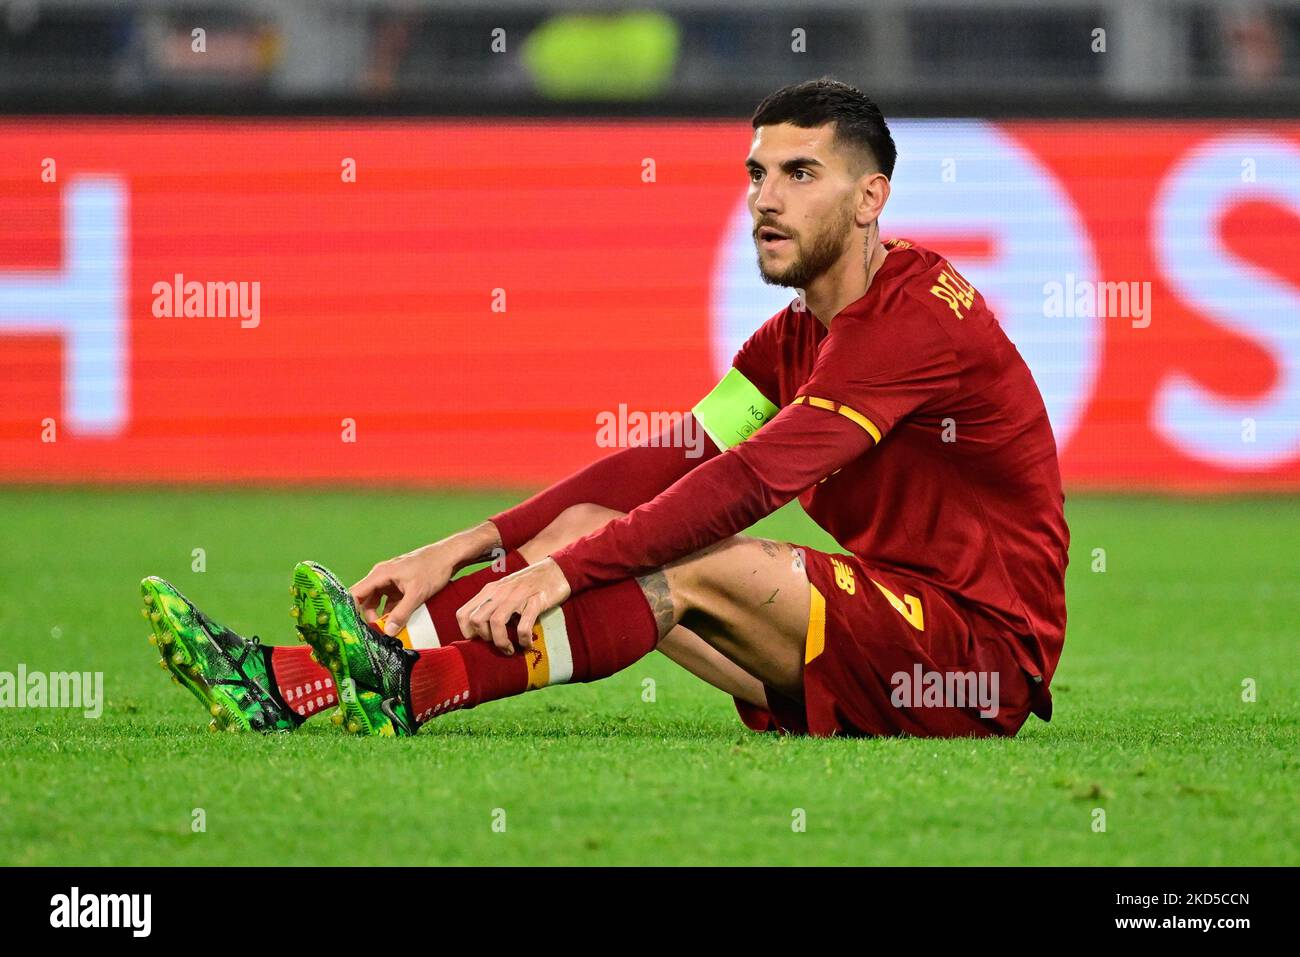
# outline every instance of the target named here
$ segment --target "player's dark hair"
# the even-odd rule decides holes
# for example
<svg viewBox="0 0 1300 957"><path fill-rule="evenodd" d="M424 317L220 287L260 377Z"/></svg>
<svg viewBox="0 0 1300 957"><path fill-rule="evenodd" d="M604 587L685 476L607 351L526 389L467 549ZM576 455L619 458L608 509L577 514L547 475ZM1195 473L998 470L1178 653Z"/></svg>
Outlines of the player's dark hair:
<svg viewBox="0 0 1300 957"><path fill-rule="evenodd" d="M896 147L883 115L875 103L855 87L827 77L786 86L768 95L758 106L752 118L752 127L789 123L801 128L813 128L831 122L835 123L834 141L837 146L858 150L869 154L877 169L888 178L892 177L897 155Z"/></svg>

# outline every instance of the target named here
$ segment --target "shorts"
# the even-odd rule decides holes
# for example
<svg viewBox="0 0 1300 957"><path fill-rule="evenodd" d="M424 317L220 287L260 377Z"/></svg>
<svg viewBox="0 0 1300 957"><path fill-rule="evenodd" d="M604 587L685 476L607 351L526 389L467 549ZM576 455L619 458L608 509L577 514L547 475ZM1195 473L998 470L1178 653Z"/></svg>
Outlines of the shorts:
<svg viewBox="0 0 1300 957"><path fill-rule="evenodd" d="M949 593L930 584L866 562L852 555L828 554L805 546L791 545L803 554L810 587L810 611L806 637L802 704L767 687L768 710L736 699L740 719L753 730L813 735L954 737L958 736L1014 736L1032 712L1050 721L1052 700L1044 682L1018 665L1013 650L1014 636L999 634L993 626L961 608Z"/></svg>

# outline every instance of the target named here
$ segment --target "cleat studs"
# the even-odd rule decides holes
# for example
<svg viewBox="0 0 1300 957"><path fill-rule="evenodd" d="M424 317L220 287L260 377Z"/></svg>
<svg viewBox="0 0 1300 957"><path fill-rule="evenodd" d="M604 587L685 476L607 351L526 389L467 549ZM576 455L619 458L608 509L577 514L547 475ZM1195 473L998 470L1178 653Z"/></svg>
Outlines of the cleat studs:
<svg viewBox="0 0 1300 957"><path fill-rule="evenodd" d="M349 733L355 734L360 731L360 725L357 721L353 720L347 723L347 729Z"/></svg>
<svg viewBox="0 0 1300 957"><path fill-rule="evenodd" d="M165 659L159 658L159 666L164 670L168 670L168 665Z"/></svg>
<svg viewBox="0 0 1300 957"><path fill-rule="evenodd" d="M154 604L154 596L150 593L146 593L143 597L144 605L150 606Z"/></svg>
<svg viewBox="0 0 1300 957"><path fill-rule="evenodd" d="M217 721L214 719L208 723L207 728L210 732L218 732L220 728Z"/></svg>
<svg viewBox="0 0 1300 957"><path fill-rule="evenodd" d="M318 598L320 594L319 589L313 588L308 591L309 598L314 599Z"/></svg>
<svg viewBox="0 0 1300 957"><path fill-rule="evenodd" d="M296 619L301 617L301 609L296 606L292 606L290 610L291 616Z"/></svg>
<svg viewBox="0 0 1300 957"><path fill-rule="evenodd" d="M332 715L331 714L330 720L333 725L340 726L343 724L343 715L340 710L336 709Z"/></svg>
<svg viewBox="0 0 1300 957"><path fill-rule="evenodd" d="M337 650L337 646L335 642L331 641L327 641L324 645L324 650L328 653L333 653Z"/></svg>
<svg viewBox="0 0 1300 957"><path fill-rule="evenodd" d="M161 641L164 646L172 644L174 638L170 632L164 632L161 636Z"/></svg>
<svg viewBox="0 0 1300 957"><path fill-rule="evenodd" d="M176 651L172 656L172 662L177 665L180 665L184 663L184 654L180 651Z"/></svg>
<svg viewBox="0 0 1300 957"><path fill-rule="evenodd" d="M328 622L329 618L328 614L324 613L317 614L317 625L324 625Z"/></svg>
<svg viewBox="0 0 1300 957"><path fill-rule="evenodd" d="M320 662L314 649L309 655L310 659L315 663L319 664Z"/></svg>
<svg viewBox="0 0 1300 957"><path fill-rule="evenodd" d="M341 666L339 660L331 660L329 663L329 667L330 671L337 675L341 670Z"/></svg>
<svg viewBox="0 0 1300 957"><path fill-rule="evenodd" d="M209 707L210 714L216 717L220 716L221 712L221 708L218 704L214 703Z"/></svg>
<svg viewBox="0 0 1300 957"><path fill-rule="evenodd" d="M156 646L158 643L157 638L153 634L149 634L148 639L149 643Z"/></svg>
<svg viewBox="0 0 1300 957"><path fill-rule="evenodd" d="M162 613L156 610L149 614L150 620L155 622L160 621L162 617Z"/></svg>
<svg viewBox="0 0 1300 957"><path fill-rule="evenodd" d="M146 608L142 608L141 611L142 617L146 619L150 619L151 617L149 610Z"/></svg>
<svg viewBox="0 0 1300 957"><path fill-rule="evenodd" d="M289 591L290 595L295 598L298 596L299 592L296 586L291 585Z"/></svg>

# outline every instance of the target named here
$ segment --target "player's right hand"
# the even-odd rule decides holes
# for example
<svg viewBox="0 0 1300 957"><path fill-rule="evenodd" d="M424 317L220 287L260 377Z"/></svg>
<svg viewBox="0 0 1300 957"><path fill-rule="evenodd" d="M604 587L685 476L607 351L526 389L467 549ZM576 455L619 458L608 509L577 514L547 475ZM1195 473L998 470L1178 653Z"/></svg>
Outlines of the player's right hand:
<svg viewBox="0 0 1300 957"><path fill-rule="evenodd" d="M443 541L426 546L375 565L367 576L352 586L350 590L368 623L376 622L381 601L387 597L385 633L394 637L404 628L411 614L446 585L458 568L459 556L453 554L449 541Z"/></svg>
<svg viewBox="0 0 1300 957"><path fill-rule="evenodd" d="M381 601L387 597L385 633L392 637L400 633L415 610L439 592L460 568L500 552L501 537L493 522L485 521L470 529L375 565L367 576L352 586L350 590L367 622L375 624Z"/></svg>

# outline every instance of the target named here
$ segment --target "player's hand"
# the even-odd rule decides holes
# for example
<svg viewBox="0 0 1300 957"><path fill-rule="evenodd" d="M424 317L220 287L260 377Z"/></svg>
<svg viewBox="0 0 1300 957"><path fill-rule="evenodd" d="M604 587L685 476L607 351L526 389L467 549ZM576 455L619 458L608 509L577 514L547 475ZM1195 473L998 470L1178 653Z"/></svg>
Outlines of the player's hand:
<svg viewBox="0 0 1300 957"><path fill-rule="evenodd" d="M435 543L375 565L367 576L352 586L350 590L367 622L375 624L382 598L388 599L385 632L390 635L398 634L414 611L446 585L457 569L442 543Z"/></svg>
<svg viewBox="0 0 1300 957"><path fill-rule="evenodd" d="M455 613L463 638L478 638L490 641L507 656L515 652L507 627L512 617L519 615L516 633L523 648L532 648L533 625L543 613L559 605L571 595L571 589L558 565L550 557L488 584Z"/></svg>
<svg viewBox="0 0 1300 957"><path fill-rule="evenodd" d="M385 632L392 637L398 634L406 625L412 613L444 587L460 568L486 557L488 552L500 545L500 538L495 527L488 521L474 528L375 565L367 576L352 586L351 592L367 622L375 624L381 599L388 598Z"/></svg>

